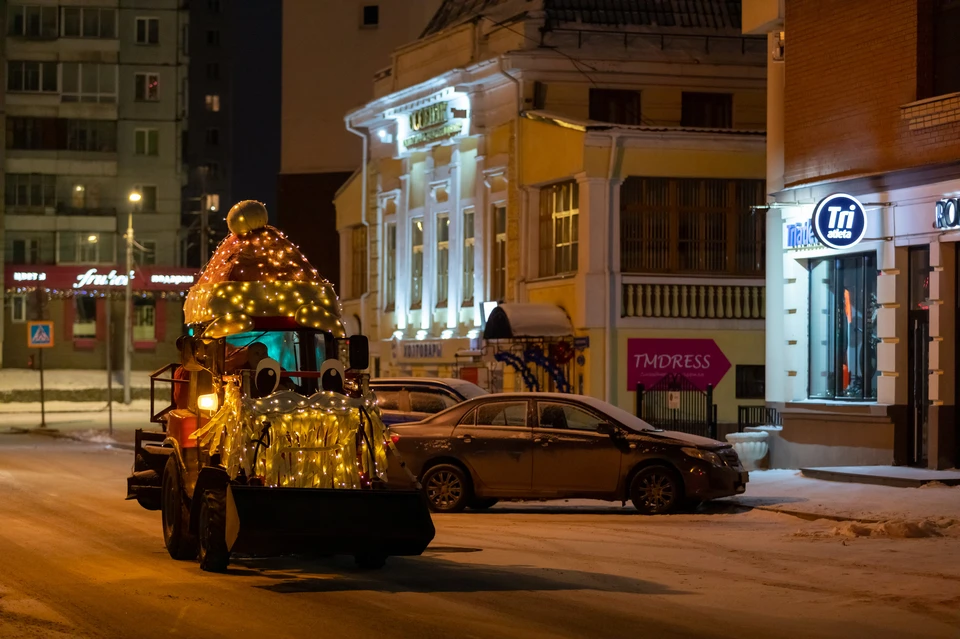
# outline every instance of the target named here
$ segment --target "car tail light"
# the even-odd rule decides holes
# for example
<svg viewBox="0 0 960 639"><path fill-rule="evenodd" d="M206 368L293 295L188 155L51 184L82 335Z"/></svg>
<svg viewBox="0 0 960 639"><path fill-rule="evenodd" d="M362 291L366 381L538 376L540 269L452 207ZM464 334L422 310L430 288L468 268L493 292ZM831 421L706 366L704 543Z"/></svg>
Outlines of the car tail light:
<svg viewBox="0 0 960 639"><path fill-rule="evenodd" d="M390 439L393 444L397 444L400 440L400 436L396 433L392 433L391 435L390 433Z"/></svg>

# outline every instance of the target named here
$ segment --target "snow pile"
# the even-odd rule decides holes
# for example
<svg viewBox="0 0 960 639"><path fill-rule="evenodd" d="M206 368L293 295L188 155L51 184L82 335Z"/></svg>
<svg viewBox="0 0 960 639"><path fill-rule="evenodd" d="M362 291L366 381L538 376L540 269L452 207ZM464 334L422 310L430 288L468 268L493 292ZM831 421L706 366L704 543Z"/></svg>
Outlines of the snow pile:
<svg viewBox="0 0 960 639"><path fill-rule="evenodd" d="M107 431L102 430L90 429L88 430L83 430L71 431L68 436L69 438L88 443L107 444L113 444L117 443L115 439L109 436Z"/></svg>
<svg viewBox="0 0 960 639"><path fill-rule="evenodd" d="M832 530L833 534L837 536L850 537L881 537L897 539L906 539L936 537L960 537L960 521L947 518L929 519L910 520L896 519L872 523L846 522Z"/></svg>

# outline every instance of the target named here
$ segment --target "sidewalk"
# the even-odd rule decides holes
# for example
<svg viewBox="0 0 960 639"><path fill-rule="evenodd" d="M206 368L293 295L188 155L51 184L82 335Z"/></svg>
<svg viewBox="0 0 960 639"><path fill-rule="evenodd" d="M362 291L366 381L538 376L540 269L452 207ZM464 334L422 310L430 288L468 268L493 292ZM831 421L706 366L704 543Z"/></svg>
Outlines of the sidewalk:
<svg viewBox="0 0 960 639"><path fill-rule="evenodd" d="M105 370L61 369L45 369L44 374L44 396L46 401L87 402L101 402L105 405L107 397L107 374ZM40 402L40 374L38 370L30 369L16 369L2 368L0 372L0 406L11 403L27 403ZM131 389L133 398L149 398L150 371L131 371ZM112 392L115 400L122 399L122 371L114 371Z"/></svg>

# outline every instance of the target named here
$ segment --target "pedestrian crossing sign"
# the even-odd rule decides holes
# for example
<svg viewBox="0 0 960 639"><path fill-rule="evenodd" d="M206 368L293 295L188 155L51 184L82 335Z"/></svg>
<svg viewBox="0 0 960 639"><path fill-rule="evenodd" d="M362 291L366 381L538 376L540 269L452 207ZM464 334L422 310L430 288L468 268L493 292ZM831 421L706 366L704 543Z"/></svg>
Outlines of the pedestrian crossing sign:
<svg viewBox="0 0 960 639"><path fill-rule="evenodd" d="M49 321L42 321L38 322L28 322L28 348L46 348L53 347L54 341L53 323Z"/></svg>

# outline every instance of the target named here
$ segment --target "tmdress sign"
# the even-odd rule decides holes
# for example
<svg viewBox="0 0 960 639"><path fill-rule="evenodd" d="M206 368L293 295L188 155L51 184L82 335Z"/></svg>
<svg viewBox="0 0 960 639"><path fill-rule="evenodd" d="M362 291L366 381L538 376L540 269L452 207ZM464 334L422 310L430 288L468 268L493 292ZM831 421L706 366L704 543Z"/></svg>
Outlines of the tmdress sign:
<svg viewBox="0 0 960 639"><path fill-rule="evenodd" d="M677 374L682 375L699 388L705 390L707 385L716 386L732 366L713 339L669 339L639 338L628 340L627 384L630 391L641 383L648 389L668 375Z"/></svg>

